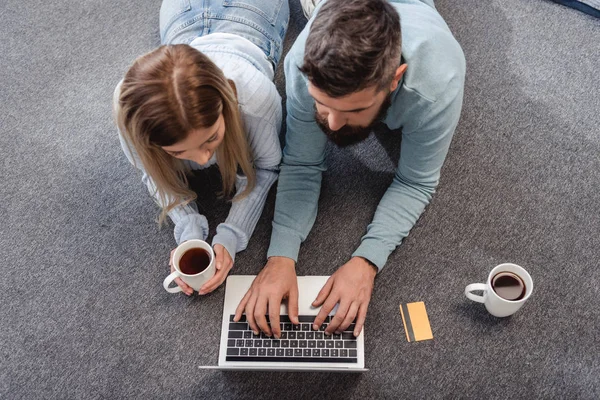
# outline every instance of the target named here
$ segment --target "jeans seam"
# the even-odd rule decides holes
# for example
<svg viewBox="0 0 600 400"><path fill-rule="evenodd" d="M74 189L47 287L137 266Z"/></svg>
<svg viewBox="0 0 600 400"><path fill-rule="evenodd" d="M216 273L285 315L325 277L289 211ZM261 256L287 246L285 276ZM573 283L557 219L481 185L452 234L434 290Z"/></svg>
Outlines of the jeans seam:
<svg viewBox="0 0 600 400"><path fill-rule="evenodd" d="M204 18L205 13L201 13L199 14L179 25L178 27L168 31L168 35L165 39L165 44L169 44L170 41L180 32L184 29L192 25L198 21L199 20Z"/></svg>
<svg viewBox="0 0 600 400"><path fill-rule="evenodd" d="M251 11L261 16L273 26L274 26L282 6L282 1L278 2L278 7L275 11L272 17L267 16L262 10L251 5L240 2L234 2L236 1L231 2L227 0L223 0L223 6L228 7L237 7L246 9ZM283 1L288 1L284 0Z"/></svg>
<svg viewBox="0 0 600 400"><path fill-rule="evenodd" d="M191 4L189 0L185 3L185 8L179 9L168 21L164 26L165 26L165 33L169 31L169 27L182 15L187 12L191 10Z"/></svg>
<svg viewBox="0 0 600 400"><path fill-rule="evenodd" d="M213 14L210 18L214 19L234 21L245 25L250 27L254 29L263 35L271 42L274 42L274 38L267 31L263 29L257 24L244 18L228 16L219 14Z"/></svg>
<svg viewBox="0 0 600 400"><path fill-rule="evenodd" d="M242 58L247 61L257 69L263 73L264 74L266 73L262 67L262 65L256 63L253 59L248 57L246 53L239 52L234 50L226 50L222 48L218 48L212 49L209 48L201 50L206 54L215 53L222 54L220 53L234 55Z"/></svg>

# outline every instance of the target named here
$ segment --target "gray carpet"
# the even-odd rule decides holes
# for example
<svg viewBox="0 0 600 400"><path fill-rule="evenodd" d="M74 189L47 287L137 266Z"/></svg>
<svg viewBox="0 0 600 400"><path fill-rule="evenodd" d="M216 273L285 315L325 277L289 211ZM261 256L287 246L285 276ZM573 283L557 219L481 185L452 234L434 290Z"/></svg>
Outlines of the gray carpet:
<svg viewBox="0 0 600 400"><path fill-rule="evenodd" d="M282 398L382 398L600 398L599 234L600 140L599 21L580 12L543 0L437 1L437 6L463 47L468 67L463 114L443 171L438 193L403 245L392 256L377 280L366 327L367 373L359 375L315 373L268 373L200 371L195 366L216 363L224 287L203 298L168 294L160 287L174 241L171 228L159 230L153 220L158 212L135 172L121 153L110 110L112 90L135 57L158 46L158 1L31 1L5 0L0 7L0 67L1 99L0 245L2 268L0 278L1 398ZM340 151L332 148L316 223L300 254L299 275L330 274L346 259L359 242L381 196L391 179L399 150L399 134L382 131L357 148ZM467 301L462 294L465 284L484 280L492 266L509 261L523 265L533 276L536 291L523 309L509 319L490 318L482 306ZM273 191L248 249L237 257L234 274L256 274L264 263L275 199ZM398 309L400 302L425 301L435 340L416 343L406 342ZM305 24L297 1L293 0L288 46ZM217 202L209 220L213 226L227 214L227 206Z"/></svg>

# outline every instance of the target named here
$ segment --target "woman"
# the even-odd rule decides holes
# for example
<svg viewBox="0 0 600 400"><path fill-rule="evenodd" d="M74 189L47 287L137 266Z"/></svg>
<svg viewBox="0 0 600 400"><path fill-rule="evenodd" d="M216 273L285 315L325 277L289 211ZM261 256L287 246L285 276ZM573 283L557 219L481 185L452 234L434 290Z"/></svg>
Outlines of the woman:
<svg viewBox="0 0 600 400"><path fill-rule="evenodd" d="M218 225L212 244L215 254L217 274L200 289L199 294L210 293L224 281L233 264L236 253L245 249L263 209L268 191L277 178L281 152L278 139L281 122L281 100L272 81L275 68L282 54L282 44L288 24L289 12L287 0L246 0L242 3L228 0L163 0L160 12L161 47L137 59L115 90L114 106L122 147L130 162L144 173L142 179L162 209L159 224L169 215L175 225L174 233L177 244L192 239L207 239L208 223L195 204L196 194L189 189L186 174L192 170L205 168L217 163L222 179L222 195L233 196L232 206L226 221ZM175 281L188 296L194 291L180 279Z"/></svg>

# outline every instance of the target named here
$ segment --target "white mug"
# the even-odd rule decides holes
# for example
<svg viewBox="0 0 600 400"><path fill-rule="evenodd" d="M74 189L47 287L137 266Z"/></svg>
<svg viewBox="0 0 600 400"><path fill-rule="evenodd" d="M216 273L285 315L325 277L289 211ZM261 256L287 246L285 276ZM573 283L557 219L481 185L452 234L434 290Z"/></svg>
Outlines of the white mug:
<svg viewBox="0 0 600 400"><path fill-rule="evenodd" d="M515 264L509 263L504 263L495 267L490 273L486 284L478 283L468 285L465 289L465 296L471 300L484 304L489 313L497 317L505 317L513 314L521 308L524 303L530 296L533 290L533 282L531 277L525 269ZM492 287L492 279L501 272L509 272L514 274L521 278L525 286L525 294L518 300L508 300L501 297L496 293ZM471 291L483 291L483 296L475 295Z"/></svg>
<svg viewBox="0 0 600 400"><path fill-rule="evenodd" d="M169 286L175 279L179 277L188 285L198 292L202 285L215 275L216 270L215 263L215 256L212 247L206 242L202 240L195 240L189 240L179 245L173 254L171 262L175 270L168 276L164 279L163 286L165 290L171 293L176 293L183 290L178 286L170 287ZM180 261L182 256L189 250L195 248L203 249L208 252L210 259L209 264L204 270L192 275L183 273L180 268Z"/></svg>

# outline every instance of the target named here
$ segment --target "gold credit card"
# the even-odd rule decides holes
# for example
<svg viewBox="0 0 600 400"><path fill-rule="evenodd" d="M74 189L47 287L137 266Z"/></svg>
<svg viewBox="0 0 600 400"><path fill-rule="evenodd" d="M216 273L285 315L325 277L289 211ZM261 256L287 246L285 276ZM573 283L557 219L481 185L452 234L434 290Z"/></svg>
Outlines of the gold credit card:
<svg viewBox="0 0 600 400"><path fill-rule="evenodd" d="M407 339L409 342L433 339L433 337L429 321L424 302L414 302L400 305L400 310L404 325Z"/></svg>

